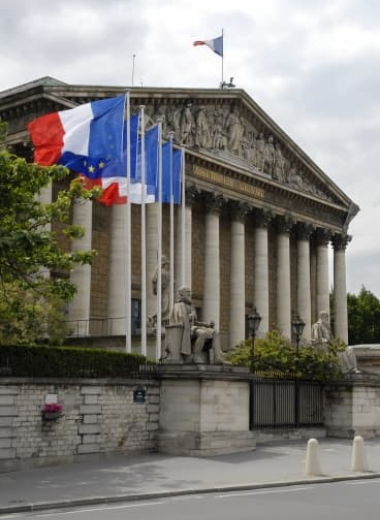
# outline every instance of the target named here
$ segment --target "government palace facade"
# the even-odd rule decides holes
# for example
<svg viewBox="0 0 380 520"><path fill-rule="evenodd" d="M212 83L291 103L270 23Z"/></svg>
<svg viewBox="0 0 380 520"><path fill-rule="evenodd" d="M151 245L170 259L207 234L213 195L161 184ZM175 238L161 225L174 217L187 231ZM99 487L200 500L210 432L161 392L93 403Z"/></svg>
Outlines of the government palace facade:
<svg viewBox="0 0 380 520"><path fill-rule="evenodd" d="M359 208L255 102L244 90L233 88L205 89L133 87L129 89L132 114L144 105L147 127L161 120L163 137L173 136L174 143L185 149L185 207L175 207L174 246L174 287L191 286L194 304L202 321L213 320L221 334L224 349L231 348L247 337L247 317L256 308L262 317L259 332L262 336L269 330L277 329L286 337L292 337L292 321L297 315L306 323L302 339L310 340L312 326L321 311L330 312L330 290L334 288L333 311L333 334L347 342L346 248L350 240L348 227ZM78 268L71 274L79 292L67 311L73 338L86 338L96 345L106 341L121 345L126 333L124 320L126 276L123 259L125 254L125 232L124 205L106 207L96 202L74 206L72 214L73 222L85 226L86 236L70 246L82 249L93 248L99 251L93 265ZM122 87L73 85L47 77L0 92L0 118L8 123L8 145L19 155L32 160L33 154L26 124L44 113L72 108L80 104L122 94L126 89ZM141 270L141 206L132 205L132 300L133 350L139 351L139 340L142 275ZM157 266L157 230L158 204L146 204L146 274L148 315L154 314L157 299L153 292L151 281ZM169 259L169 205L163 205L163 252ZM60 186L53 186L40 195L47 202L54 197ZM329 273L329 249L333 255L333 267ZM148 350L154 346L151 337Z"/></svg>

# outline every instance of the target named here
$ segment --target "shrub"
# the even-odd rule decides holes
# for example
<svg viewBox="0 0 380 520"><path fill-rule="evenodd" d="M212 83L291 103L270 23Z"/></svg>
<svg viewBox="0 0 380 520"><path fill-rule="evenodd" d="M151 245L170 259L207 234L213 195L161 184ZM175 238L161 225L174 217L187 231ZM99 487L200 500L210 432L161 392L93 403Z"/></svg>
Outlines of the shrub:
<svg viewBox="0 0 380 520"><path fill-rule="evenodd" d="M142 365L155 364L142 355L97 349L66 347L34 346L0 346L0 374L15 377L63 377L124 378L138 374Z"/></svg>
<svg viewBox="0 0 380 520"><path fill-rule="evenodd" d="M338 352L345 349L344 343L339 340L333 340L322 349L306 344L301 344L297 354L296 347L283 337L276 331L271 331L266 334L265 338L256 339L254 346L254 364L255 372L264 376L272 376L280 373L285 375L294 376L307 379L322 380L326 380L337 379L342 375L338 358ZM225 355L232 364L250 367L251 363L251 338L238 345Z"/></svg>

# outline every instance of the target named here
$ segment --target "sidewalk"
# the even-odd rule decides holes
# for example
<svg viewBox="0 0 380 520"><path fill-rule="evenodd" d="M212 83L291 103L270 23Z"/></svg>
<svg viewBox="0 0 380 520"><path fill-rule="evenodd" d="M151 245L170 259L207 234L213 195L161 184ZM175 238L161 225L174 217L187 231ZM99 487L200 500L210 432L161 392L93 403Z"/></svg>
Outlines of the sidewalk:
<svg viewBox="0 0 380 520"><path fill-rule="evenodd" d="M369 478L380 477L380 440L365 441L365 451L370 472L366 473L351 473L352 441L325 439L319 441L323 477L305 477L306 441L293 441L262 445L252 452L203 458L183 457L176 457L154 454L135 456L114 456L101 461L81 462L58 466L40 468L0 474L0 515L11 512L29 511L50 508L141 499L190 493L209 492L221 490L266 487L278 485L288 485L319 481L326 482L351 478Z"/></svg>

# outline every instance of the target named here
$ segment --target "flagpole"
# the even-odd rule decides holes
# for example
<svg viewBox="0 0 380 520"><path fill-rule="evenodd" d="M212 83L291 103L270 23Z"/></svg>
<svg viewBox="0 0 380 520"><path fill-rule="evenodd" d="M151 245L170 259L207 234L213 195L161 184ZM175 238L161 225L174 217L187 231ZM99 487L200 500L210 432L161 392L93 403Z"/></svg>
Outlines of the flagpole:
<svg viewBox="0 0 380 520"><path fill-rule="evenodd" d="M141 130L141 354L146 356L147 352L147 294L146 271L146 212L145 203L146 181L146 171L145 148L145 106L140 104Z"/></svg>
<svg viewBox="0 0 380 520"><path fill-rule="evenodd" d="M169 296L169 309L172 309L174 304L174 198L173 175L173 142L174 132L170 132L169 136L170 138L170 156L169 160L170 176L170 273Z"/></svg>
<svg viewBox="0 0 380 520"><path fill-rule="evenodd" d="M158 231L157 229L158 241L157 245L158 247L157 254L158 258L157 273L157 314L156 337L156 361L160 360L162 356L162 347L161 343L162 337L162 122L159 120L158 137Z"/></svg>
<svg viewBox="0 0 380 520"><path fill-rule="evenodd" d="M224 80L224 30L222 27L222 65L221 63L222 71L222 76L221 83L223 86Z"/></svg>
<svg viewBox="0 0 380 520"><path fill-rule="evenodd" d="M181 279L182 286L186 285L186 250L185 252L186 244L186 197L185 174L185 151L183 147L181 149L182 153L181 162L181 254L182 266Z"/></svg>
<svg viewBox="0 0 380 520"><path fill-rule="evenodd" d="M126 343L126 352L131 352L132 339L131 314L132 277L131 270L131 213L130 190L131 163L130 148L131 141L130 128L130 101L129 92L127 92L126 99L127 124L126 127L126 194L127 198L125 216L125 241L126 245L125 266L126 287L125 296L125 313Z"/></svg>

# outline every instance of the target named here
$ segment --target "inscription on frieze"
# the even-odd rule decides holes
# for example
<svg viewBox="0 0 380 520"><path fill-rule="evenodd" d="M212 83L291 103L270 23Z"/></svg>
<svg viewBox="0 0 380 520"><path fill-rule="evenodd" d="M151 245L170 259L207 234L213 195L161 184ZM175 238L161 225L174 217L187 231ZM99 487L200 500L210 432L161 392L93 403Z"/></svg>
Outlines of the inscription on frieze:
<svg viewBox="0 0 380 520"><path fill-rule="evenodd" d="M195 166L194 169L194 175L199 178L209 181L222 187L230 188L238 192L255 197L255 198L264 199L265 197L265 190L252 185L240 180L232 178L222 173L217 172L209 170L203 167Z"/></svg>

